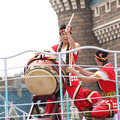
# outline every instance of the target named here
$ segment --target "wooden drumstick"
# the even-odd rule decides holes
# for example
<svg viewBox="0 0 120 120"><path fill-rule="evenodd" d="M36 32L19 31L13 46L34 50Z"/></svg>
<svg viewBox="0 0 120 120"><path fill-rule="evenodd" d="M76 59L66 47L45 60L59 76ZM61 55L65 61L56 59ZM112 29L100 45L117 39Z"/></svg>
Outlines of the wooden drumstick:
<svg viewBox="0 0 120 120"><path fill-rule="evenodd" d="M71 23L74 16L74 13L73 13L69 21L68 25L69 27ZM66 28L65 31L66 32L67 32Z"/></svg>
<svg viewBox="0 0 120 120"><path fill-rule="evenodd" d="M68 24L69 27L74 16L74 13L73 13Z"/></svg>
<svg viewBox="0 0 120 120"><path fill-rule="evenodd" d="M73 13L68 24L68 26L70 26L73 18L74 17L74 13ZM69 65L72 66L73 53L71 53L70 61ZM71 83L69 78L67 80L67 85L70 86L71 86ZM71 73L68 73L69 77L71 75Z"/></svg>

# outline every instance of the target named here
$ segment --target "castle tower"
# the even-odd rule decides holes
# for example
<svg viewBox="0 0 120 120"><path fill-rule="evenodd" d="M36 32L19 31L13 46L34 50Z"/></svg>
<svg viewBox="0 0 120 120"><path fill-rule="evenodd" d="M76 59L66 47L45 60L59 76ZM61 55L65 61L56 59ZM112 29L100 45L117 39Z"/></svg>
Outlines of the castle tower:
<svg viewBox="0 0 120 120"><path fill-rule="evenodd" d="M74 17L71 24L72 30L73 35L72 36L75 42L77 42L82 46L99 46L99 43L96 38L93 32L92 31L92 14L91 10L89 6L89 0L50 0L50 2L53 8L58 16L58 23L60 27L63 24L68 24L69 21L72 15L72 13L74 13ZM91 65L95 64L94 55L93 57L94 50L82 50L79 54L79 56L77 62L78 64L85 65Z"/></svg>
<svg viewBox="0 0 120 120"><path fill-rule="evenodd" d="M77 42L82 46L99 46L99 40L98 42L93 32L92 31L92 26L93 28L92 21L92 12L89 6L89 0L50 0L50 2L52 6L58 17L58 25L61 26L63 24L68 24L69 21L73 13L74 13L74 17L71 23L72 31L72 36L75 42ZM80 65L94 65L95 63L95 61L94 54L93 54L95 50L87 49L85 50L81 50L78 57L77 64ZM97 83L92 83L91 85L87 85L83 84L83 87L89 89L87 88L91 89L98 90ZM70 116L74 118L74 116L78 117L78 119L82 119L77 116L78 115L73 114ZM75 110L76 107L73 106L71 102L72 110ZM95 86L94 88L92 87ZM77 113L76 111L75 113Z"/></svg>
<svg viewBox="0 0 120 120"><path fill-rule="evenodd" d="M72 14L73 13L75 14L73 19L71 25L73 31L73 35L72 36L75 42L81 43L79 44L82 46L96 46L109 50L120 50L120 0L50 0L50 2L52 6L58 17L58 23L60 27L63 24L68 24L69 21ZM77 64L82 65L95 65L95 62L93 54L95 50L85 49L87 50L82 50L79 54ZM92 90L96 90L100 92L95 82L91 84L83 84L83 87L88 89L88 88ZM114 60L113 53L110 59L110 61L114 66ZM120 53L117 57L118 62L118 66L120 66ZM109 118L104 118L101 120L112 120Z"/></svg>
<svg viewBox="0 0 120 120"><path fill-rule="evenodd" d="M109 50L118 50L116 51L120 50L120 0L91 0L90 5L90 7L92 11L92 15L93 29L92 29L94 33L97 38L97 40L98 40L101 47L106 49ZM110 61L114 66L114 58L113 53L110 58L111 58ZM118 60L118 66L120 66L120 53L118 56L117 62Z"/></svg>

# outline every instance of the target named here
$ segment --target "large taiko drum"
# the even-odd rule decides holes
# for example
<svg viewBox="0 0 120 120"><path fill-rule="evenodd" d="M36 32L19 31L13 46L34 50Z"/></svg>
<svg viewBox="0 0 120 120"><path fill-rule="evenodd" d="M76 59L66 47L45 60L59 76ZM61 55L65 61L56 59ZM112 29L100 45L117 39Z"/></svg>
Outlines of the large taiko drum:
<svg viewBox="0 0 120 120"><path fill-rule="evenodd" d="M51 95L57 93L59 89L59 66L57 61L57 57L54 55L43 55L45 56L40 55L40 57L35 57L29 60L28 64L27 65L27 69L25 71L25 80L27 88L31 93L37 96L44 95ZM65 72L65 66L63 66L62 69L61 68L63 75ZM63 60L61 64L65 64L63 62Z"/></svg>

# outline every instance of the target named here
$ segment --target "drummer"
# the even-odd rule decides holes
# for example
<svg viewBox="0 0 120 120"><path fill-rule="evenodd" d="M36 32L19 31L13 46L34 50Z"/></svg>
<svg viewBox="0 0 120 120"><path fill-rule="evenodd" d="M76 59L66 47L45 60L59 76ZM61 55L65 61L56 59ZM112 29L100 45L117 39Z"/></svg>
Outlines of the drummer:
<svg viewBox="0 0 120 120"><path fill-rule="evenodd" d="M93 100L95 99L90 99L92 97L101 97L101 96L98 92L90 90L83 90L82 86L78 78L73 74L71 74L70 84L67 84L66 86L66 90L67 90L69 95L71 98L72 99L81 99L86 98L89 100L82 101L84 100L77 102L75 102L75 104L78 108L78 105L80 105L79 108L80 111L82 111L86 108L88 108L88 107L92 109L92 104L93 104L99 101L102 98L97 99ZM74 42L73 38L72 37L72 29L71 27L66 25L62 25L59 30L59 33L62 40L61 43L56 45L52 46L52 49L56 52L64 52L69 50L74 49L80 46L78 43ZM72 63L72 64L76 64L77 59L79 51L74 51L72 56L68 54L62 54L62 55L61 59L62 58L66 65L68 65ZM51 113L52 111L52 104L47 104L46 108L45 113ZM70 59L68 58L72 58L72 60ZM52 101L47 101L50 102ZM88 97L90 98L87 98Z"/></svg>
<svg viewBox="0 0 120 120"><path fill-rule="evenodd" d="M61 38L61 40L60 44L57 44L51 47L54 52L63 52L68 51L72 49L74 49L80 46L79 43L74 42L73 38L72 37L72 29L71 27L64 24L64 25L61 26L59 30L59 34ZM71 60L69 59L70 57L69 53L67 54L62 54L61 57L64 62L68 67L69 65ZM79 51L75 51L74 53L73 51L73 59L72 64L75 64L76 63ZM80 84L80 83L77 77L75 77L72 81L71 79L71 83L68 83L72 85L71 86L76 84L76 85ZM46 109L45 112L46 113L50 113L52 109L51 108L53 107L49 107L47 103ZM68 73L67 74L68 76Z"/></svg>
<svg viewBox="0 0 120 120"><path fill-rule="evenodd" d="M102 90L102 96L106 96L105 97L102 101L95 105L94 109L92 109L92 116L95 118L99 118L112 117L117 111L117 100L115 96L116 94L116 89L115 76L115 72L113 67L111 63L108 62L109 54L109 53L104 51L98 50L95 53L95 59L96 63L100 66L100 69L94 73L90 72L89 72L85 70L81 67L77 66L71 67L69 67L69 72L74 73L77 77L78 75L79 80L84 82L88 84L91 83L96 82L97 80L100 90ZM79 70L80 72L80 73L78 72Z"/></svg>
<svg viewBox="0 0 120 120"><path fill-rule="evenodd" d="M70 51L68 50L74 49L78 47L80 47L79 43L74 42L73 38L72 37L72 29L71 27L66 25L62 25L60 28L59 32L61 39L62 40L60 44L55 44L57 45L52 46L52 48L54 51L55 52L63 52ZM69 64L76 64L77 59L79 51L76 51L70 54L69 53L67 54L61 54L61 57L62 59L66 65L67 66L69 66ZM74 83L74 81L78 81L78 83L75 84L78 84L79 82L79 81L78 78L76 78L69 84L73 85Z"/></svg>

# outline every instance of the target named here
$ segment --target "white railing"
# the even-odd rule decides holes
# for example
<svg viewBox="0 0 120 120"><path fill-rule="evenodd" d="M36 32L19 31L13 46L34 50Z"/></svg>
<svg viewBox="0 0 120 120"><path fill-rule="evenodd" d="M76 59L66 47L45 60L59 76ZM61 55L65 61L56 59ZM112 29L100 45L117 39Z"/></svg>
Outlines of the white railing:
<svg viewBox="0 0 120 120"><path fill-rule="evenodd" d="M67 112L63 112L64 107L63 104L65 102L69 102L72 100L68 100L68 97L64 102L63 98L62 87L62 80L61 75L62 77L61 68L61 55L65 53L68 53L83 49L90 49L101 50L111 53L115 54L114 55L114 63L115 67L116 83L116 90L117 104L118 112L119 110L119 98L118 83L119 83L118 79L119 75L118 77L118 73L120 70L120 68L118 68L117 61L117 55L120 54L120 51L107 50L105 49L100 48L93 46L82 46L84 47L80 47L73 50L67 51L63 53L62 52L56 53L50 52L52 53L47 52L43 52L34 50L30 50L19 53L15 55L6 57L0 58L0 60L3 60L4 62L4 69L0 71L4 71L4 79L0 81L1 82L5 82L5 99L1 94L0 97L4 102L5 100L5 105L0 105L0 107L5 107L5 111L4 111L0 114L4 113L3 114L5 113L5 116L4 117L0 117L0 119L6 118L4 119L8 120L10 118L9 113L9 106L13 106L23 114L22 116L18 115L20 116L13 116L16 117L23 117L23 120L24 120L27 115L28 117L28 113L27 113L24 111L18 108L17 106L33 105L31 104L33 103L19 104L20 103L16 104L11 104L8 100L8 81L9 81L7 72L8 72L9 69L14 69L12 68L8 68L7 65L7 61L12 58L15 58L23 54L30 53L39 53L47 55L53 55L53 54L57 56L58 56L59 62L59 69L60 85L60 101L56 101L56 102L60 102L61 104L61 113L52 113L53 115L57 114L61 114L62 115L62 119L63 119L63 115L66 114L68 115L67 118L68 119L69 119L69 114L70 116L71 112L69 112L69 106L67 106ZM97 68L85 68L88 70L95 69L99 69ZM41 104L46 104L46 102L42 103L38 103ZM24 60L24 58L22 58L19 60ZM15 70L18 66L14 68ZM21 79L25 77L20 77ZM37 116L37 115L38 114L34 115ZM81 113L83 112L78 112ZM22 67L24 67L23 65ZM39 75L38 77L40 77ZM54 101L53 103L55 103ZM29 61L29 58L28 59Z"/></svg>

